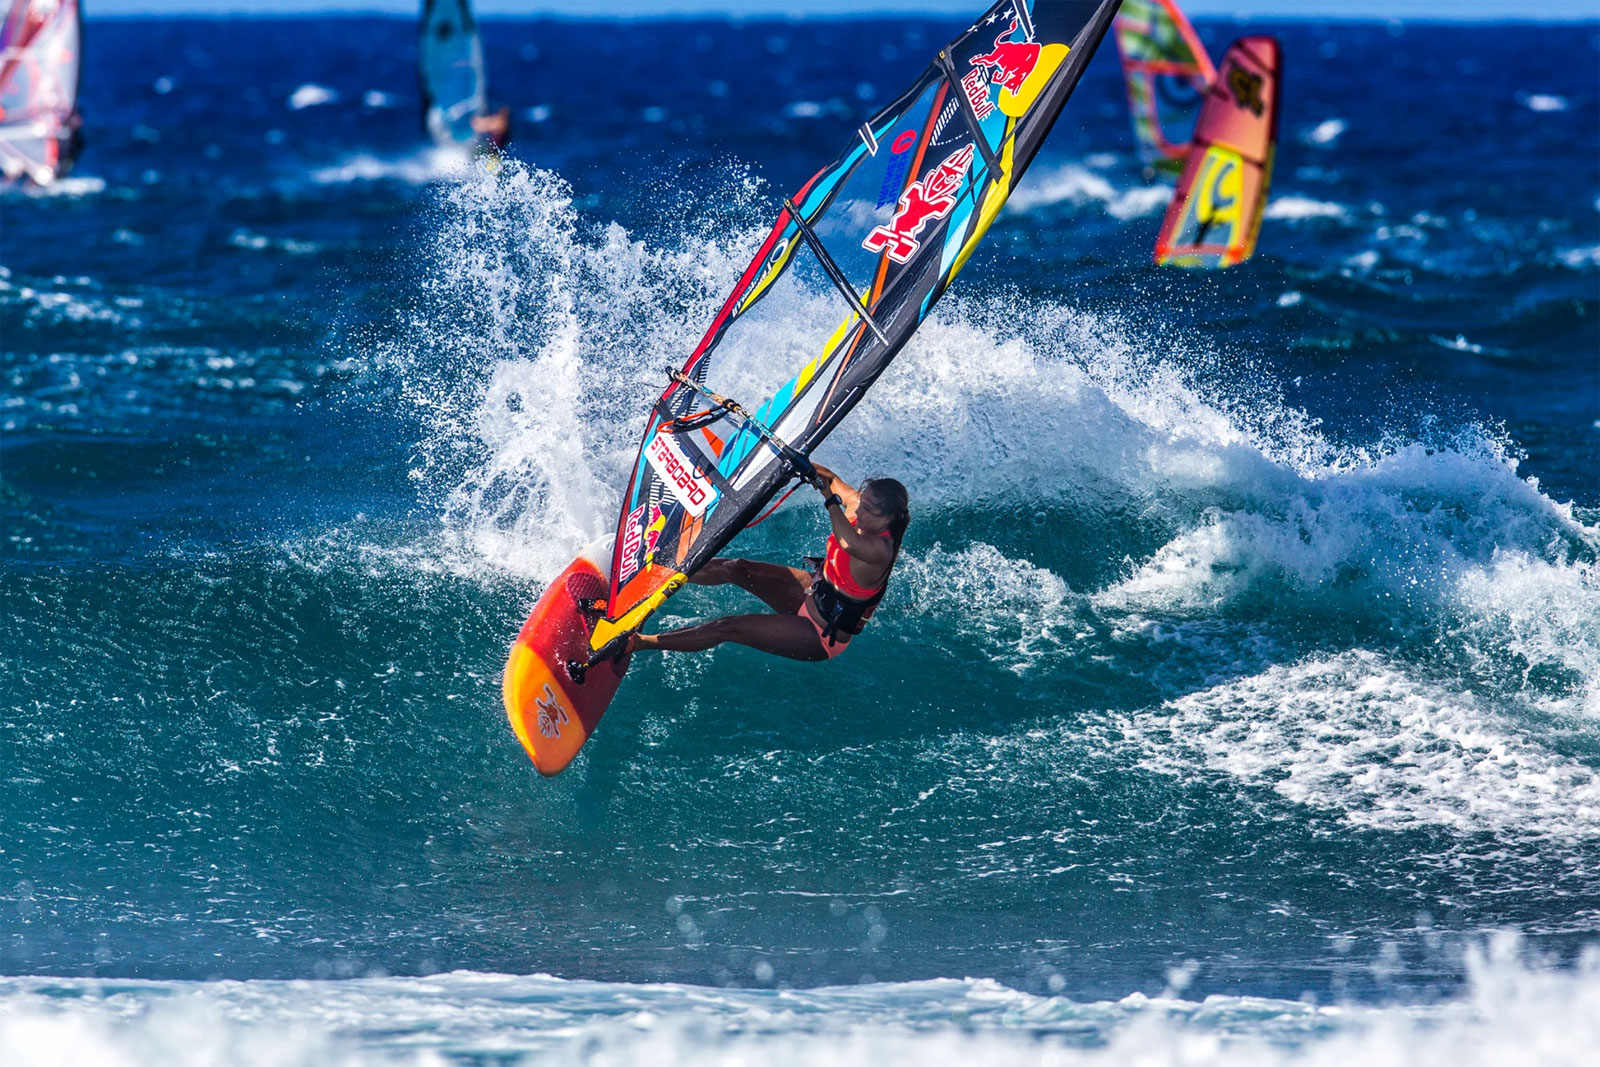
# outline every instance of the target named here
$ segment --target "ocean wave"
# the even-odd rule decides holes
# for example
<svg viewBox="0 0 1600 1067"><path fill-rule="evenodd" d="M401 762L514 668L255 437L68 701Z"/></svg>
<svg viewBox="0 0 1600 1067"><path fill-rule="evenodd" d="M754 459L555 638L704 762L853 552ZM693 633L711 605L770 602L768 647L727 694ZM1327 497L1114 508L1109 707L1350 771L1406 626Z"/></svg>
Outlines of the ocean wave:
<svg viewBox="0 0 1600 1067"><path fill-rule="evenodd" d="M460 152L442 148L430 148L397 158L387 158L365 153L354 154L334 165L315 168L310 172L311 181L323 185L387 181L419 185L460 178L471 171L472 158Z"/></svg>
<svg viewBox="0 0 1600 1067"><path fill-rule="evenodd" d="M1007 201L1006 211L1016 214L1029 214L1040 208L1062 203L1080 206L1091 204L1102 204L1107 214L1121 221L1161 214L1171 197L1173 189L1165 184L1143 185L1127 189L1118 189L1105 177L1077 164L1065 164L1047 172L1033 171L1029 176L1029 180L1016 190Z"/></svg>
<svg viewBox="0 0 1600 1067"><path fill-rule="evenodd" d="M910 486L921 525L945 541L921 568L906 567L925 611L947 611L932 575L1009 573L1020 586L972 591L971 601L1001 606L980 624L989 637L1030 631L994 651L1015 668L1071 646L1077 597L1054 583L1071 582L1107 627L1153 618L1176 624L1242 612L1263 616L1283 635L1306 613L1354 637L1378 627L1426 641L1452 634L1463 643L1454 662L1480 683L1530 679L1529 700L1585 707L1600 689L1600 660L1563 651L1575 639L1600 647L1600 635L1553 609L1523 608L1491 595L1474 615L1473 594L1509 580L1511 559L1561 593L1563 603L1596 604L1590 562L1600 548L1600 533L1521 475L1505 443L1470 425L1439 441L1394 436L1364 444L1334 442L1265 384L1200 390L1186 368L1211 358L1200 350L1153 357L1162 346L1130 323L1060 305L960 295L946 300L818 455L850 471L895 474ZM439 498L446 528L481 565L534 577L553 575L583 543L610 531L618 491L637 449L637 412L660 385L662 353L689 351L760 234L758 227L656 247L613 227L580 225L564 185L547 175L515 169L450 186L442 203L437 282L391 361L428 426L414 473L420 482L445 486ZM1043 514L1041 533L1064 521L1126 560L1120 576L1052 575L1051 537L1033 538L1030 559L983 536L952 543L953 517L977 508L1001 514ZM712 373L718 389L755 403L795 363L795 334L837 313L830 292L767 325ZM1521 636L1514 657L1487 655L1512 624Z"/></svg>
<svg viewBox="0 0 1600 1067"><path fill-rule="evenodd" d="M317 1065L434 1065L491 1058L498 1063L584 1064L639 1063L725 1067L744 1064L915 1067L970 1064L1106 1067L1129 1062L1190 1067L1328 1067L1356 1062L1443 1067L1580 1064L1600 1041L1600 953L1590 952L1573 968L1552 968L1526 957L1515 938L1503 935L1467 952L1464 995L1432 1003L1328 1004L1236 995L1185 998L1186 971L1175 967L1165 989L1094 1002L1025 993L985 979L943 980L790 990L609 983L459 972L412 979L373 977L334 981L159 982L23 978L0 979L0 1055L17 1067L96 1062L126 1067L179 1067L224 1062L249 1067ZM759 975L765 962L757 955L749 969Z"/></svg>
<svg viewBox="0 0 1600 1067"><path fill-rule="evenodd" d="M1600 773L1571 757L1562 755L1495 713L1492 706L1471 692L1424 680L1377 653L1359 650L1282 666L1180 698L1160 710L1131 718L1130 735L1146 739L1145 767L1186 776L1194 768L1183 758L1190 753L1206 768L1270 789L1292 802L1332 812L1351 825L1389 830L1439 825L1458 833L1491 833L1521 837L1581 840L1600 838Z"/></svg>

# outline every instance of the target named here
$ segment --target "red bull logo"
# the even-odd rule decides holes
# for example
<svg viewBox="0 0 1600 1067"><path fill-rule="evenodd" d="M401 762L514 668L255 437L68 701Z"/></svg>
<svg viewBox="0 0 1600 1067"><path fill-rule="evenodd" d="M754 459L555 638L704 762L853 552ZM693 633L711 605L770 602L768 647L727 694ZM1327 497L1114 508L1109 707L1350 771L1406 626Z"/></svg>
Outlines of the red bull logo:
<svg viewBox="0 0 1600 1067"><path fill-rule="evenodd" d="M974 154L974 145L970 142L949 155L921 180L910 183L900 197L894 214L887 224L876 227L863 242L862 247L873 252L883 251L896 263L906 263L921 245L916 236L930 222L945 218L954 207L961 184L970 168Z"/></svg>
<svg viewBox="0 0 1600 1067"><path fill-rule="evenodd" d="M974 69L987 68L990 82L1013 94L1019 94L1024 84L1039 62L1042 45L1028 41L1015 42L1005 40L1018 29L1018 21L1013 19L1009 28L996 37L992 51L986 54L973 57L971 64Z"/></svg>

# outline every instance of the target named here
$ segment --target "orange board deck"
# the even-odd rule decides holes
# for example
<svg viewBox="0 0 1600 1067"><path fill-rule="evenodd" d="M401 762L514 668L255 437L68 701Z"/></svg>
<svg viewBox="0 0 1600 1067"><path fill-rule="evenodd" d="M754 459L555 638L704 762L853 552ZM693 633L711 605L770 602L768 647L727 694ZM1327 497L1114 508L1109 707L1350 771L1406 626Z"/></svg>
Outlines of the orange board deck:
<svg viewBox="0 0 1600 1067"><path fill-rule="evenodd" d="M579 608L580 599L603 600L609 589L610 538L586 548L547 588L524 624L510 652L503 680L504 706L513 729L541 775L552 776L564 769L576 756L610 704L627 669L627 659L602 661L587 670L581 682L575 679L567 664L587 659L591 619Z"/></svg>

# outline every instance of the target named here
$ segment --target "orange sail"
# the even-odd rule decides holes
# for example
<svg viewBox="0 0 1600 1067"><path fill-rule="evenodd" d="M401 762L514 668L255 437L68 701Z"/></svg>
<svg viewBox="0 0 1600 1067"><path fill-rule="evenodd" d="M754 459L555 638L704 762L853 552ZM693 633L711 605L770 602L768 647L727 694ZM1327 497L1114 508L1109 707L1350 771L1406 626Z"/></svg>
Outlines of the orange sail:
<svg viewBox="0 0 1600 1067"><path fill-rule="evenodd" d="M1194 139L1173 200L1164 216L1155 249L1155 262L1188 267L1227 267L1241 262L1253 253L1267 196L1277 136L1277 110L1282 52L1276 38L1255 35L1236 41L1223 56L1218 77L1206 99L1197 122Z"/></svg>

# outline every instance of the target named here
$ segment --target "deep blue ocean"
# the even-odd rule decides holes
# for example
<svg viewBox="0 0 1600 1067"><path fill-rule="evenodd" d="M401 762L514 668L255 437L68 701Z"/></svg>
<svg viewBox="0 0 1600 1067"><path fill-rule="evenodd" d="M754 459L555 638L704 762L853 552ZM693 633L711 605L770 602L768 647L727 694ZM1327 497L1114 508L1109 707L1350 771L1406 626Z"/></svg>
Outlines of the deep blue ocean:
<svg viewBox="0 0 1600 1067"><path fill-rule="evenodd" d="M1600 26L1200 22L1213 56L1246 29L1283 39L1282 129L1271 200L1255 258L1229 272L1185 273L1149 263L1166 190L1142 178L1109 39L989 238L889 374L818 455L848 477L899 476L913 496L906 555L873 626L836 662L807 666L736 648L636 665L599 732L564 776L539 779L504 721L498 675L523 615L579 546L610 529L648 400L694 344L787 195L921 69L962 20L484 21L492 97L514 111L512 159L495 175L424 145L409 20L94 20L82 83L86 146L79 169L48 193L0 193L0 427L0 1061L10 1064L1105 1064L1577 1064L1600 1035ZM795 564L826 532L814 503L799 497L735 544L740 554ZM739 594L692 590L671 602L664 623L747 609ZM790 368L774 335L773 384Z"/></svg>

